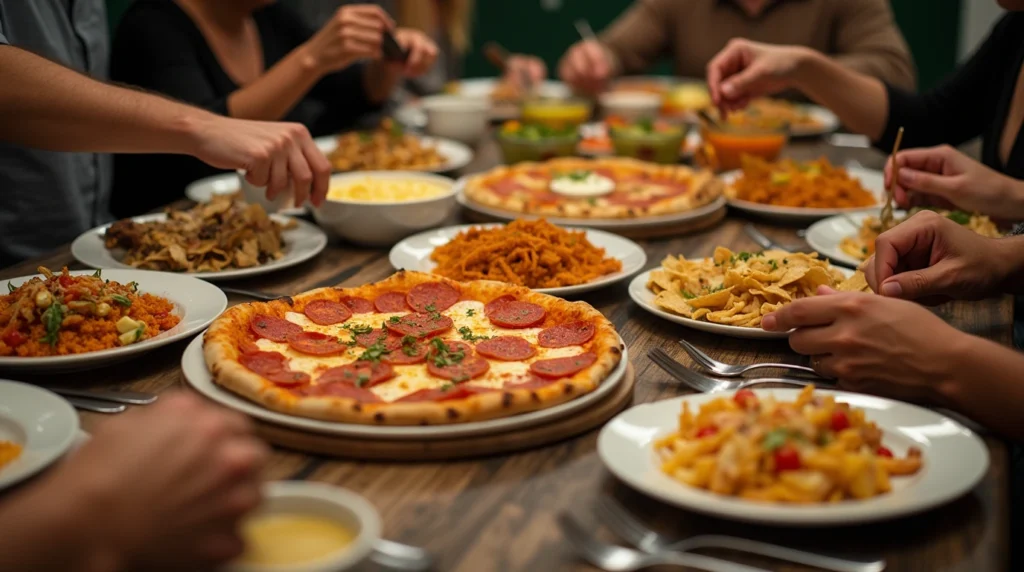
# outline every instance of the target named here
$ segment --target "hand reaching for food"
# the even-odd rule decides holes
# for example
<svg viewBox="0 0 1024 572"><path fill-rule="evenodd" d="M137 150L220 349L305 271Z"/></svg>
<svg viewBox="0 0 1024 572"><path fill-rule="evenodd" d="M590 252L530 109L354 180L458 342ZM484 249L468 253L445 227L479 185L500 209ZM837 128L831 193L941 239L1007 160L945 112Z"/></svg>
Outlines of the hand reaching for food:
<svg viewBox="0 0 1024 572"><path fill-rule="evenodd" d="M561 79L575 89L587 93L596 93L604 90L614 71L614 59L607 47L595 40L585 40L575 44L568 50L559 63L559 75Z"/></svg>
<svg viewBox="0 0 1024 572"><path fill-rule="evenodd" d="M384 31L394 29L395 23L380 6L362 4L342 6L325 25L309 40L301 47L308 56L314 68L324 74L338 71L361 59L380 59L382 55L382 46Z"/></svg>
<svg viewBox="0 0 1024 572"><path fill-rule="evenodd" d="M743 109L755 98L780 92L792 86L793 77L809 50L801 47L765 44L737 38L732 41L707 64L707 80L713 103L718 107L727 111Z"/></svg>
<svg viewBox="0 0 1024 572"><path fill-rule="evenodd" d="M547 70L546 65L543 60L535 56L520 54L513 54L508 57L505 63L505 68L503 81L515 86L520 91L525 88L524 81L528 81L530 85L536 85L543 81L547 75Z"/></svg>
<svg viewBox="0 0 1024 572"><path fill-rule="evenodd" d="M404 75L411 77L417 77L428 71L432 67L438 56L438 46L425 34L418 30L407 28L397 28L394 33L395 38L398 43L408 55L403 70Z"/></svg>

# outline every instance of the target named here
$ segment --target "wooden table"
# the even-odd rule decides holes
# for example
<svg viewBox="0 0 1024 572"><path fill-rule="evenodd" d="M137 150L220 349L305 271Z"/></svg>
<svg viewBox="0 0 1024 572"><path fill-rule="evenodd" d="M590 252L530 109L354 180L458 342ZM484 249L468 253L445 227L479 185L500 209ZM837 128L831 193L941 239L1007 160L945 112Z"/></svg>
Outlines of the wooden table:
<svg viewBox="0 0 1024 572"><path fill-rule="evenodd" d="M600 494L612 495L659 528L683 534L722 533L853 555L886 557L891 571L926 570L1002 571L1008 567L1008 454L1003 441L987 437L992 466L981 484L970 494L946 506L918 516L880 524L810 530L741 525L661 505L617 482L600 463L595 450L597 430L574 439L531 451L467 461L419 463L347 462L275 449L267 478L321 481L349 488L367 497L381 511L386 538L426 547L438 557L438 569L468 572L505 571L593 570L577 558L557 528L556 515L569 510L597 528L589 508ZM624 282L583 297L612 320L627 344L637 373L634 403L650 402L688 393L646 358L647 350L658 345L685 362L687 358L674 341L682 336L724 361L746 362L799 359L784 342L763 342L725 338L694 331L652 316L631 302ZM301 266L231 285L280 293L293 293L338 283L340 276L350 275L342 284L352 286L384 278L392 272L386 252L333 242L321 256ZM179 361L187 342L180 342L125 363L100 370L28 381L161 392L182 385ZM757 248L741 231L745 220L731 217L715 228L695 235L642 243L653 268L668 253L708 257L717 244L743 251ZM959 329L1011 344L1012 307L1009 299L950 304L938 311ZM834 148L817 142L792 145L790 154L801 159L825 155L835 162L853 160L879 168L885 158L873 151ZM51 255L0 271L0 279L34 273L40 264L56 269L64 265L78 269L66 247ZM466 172L487 168L498 161L497 147L488 141ZM794 229L759 224L772 238L789 244L798 242ZM785 570L805 569L732 554L716 553L750 564ZM103 420L96 414L81 415L86 429Z"/></svg>

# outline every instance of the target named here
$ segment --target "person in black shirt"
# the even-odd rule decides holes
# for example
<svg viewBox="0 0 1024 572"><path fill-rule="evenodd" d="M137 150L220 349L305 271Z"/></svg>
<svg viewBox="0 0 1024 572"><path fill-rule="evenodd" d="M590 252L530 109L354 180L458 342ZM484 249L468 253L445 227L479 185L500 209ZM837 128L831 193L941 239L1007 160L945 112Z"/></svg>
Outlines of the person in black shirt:
<svg viewBox="0 0 1024 572"><path fill-rule="evenodd" d="M378 5L346 5L317 32L310 30L287 7L268 0L136 0L125 14L114 38L110 75L114 80L158 92L226 116L249 119L293 121L305 125L314 137L333 134L354 126L359 118L380 108L402 76L416 76L429 69L437 55L436 45L420 31L395 27L394 22ZM120 155L116 157L111 210L119 218L143 213L182 197L187 183L219 172L192 159L162 155ZM405 64L382 60L382 38L385 30L392 30L398 43L410 52Z"/></svg>

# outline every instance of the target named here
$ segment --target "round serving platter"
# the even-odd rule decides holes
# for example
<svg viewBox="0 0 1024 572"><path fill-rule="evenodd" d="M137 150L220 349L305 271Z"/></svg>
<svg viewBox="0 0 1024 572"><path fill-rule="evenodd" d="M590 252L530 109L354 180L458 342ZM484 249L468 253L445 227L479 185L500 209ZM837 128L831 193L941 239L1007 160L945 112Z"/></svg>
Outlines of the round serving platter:
<svg viewBox="0 0 1024 572"><path fill-rule="evenodd" d="M864 188L873 194L876 198L878 204L865 207L843 208L811 208L776 206L729 198L728 203L731 208L752 214L764 219L790 224L807 224L828 217L839 215L865 212L878 210L886 198L883 171L854 166L845 168L849 174L860 181ZM735 170L723 173L719 176L728 188L735 180L742 175L742 171Z"/></svg>
<svg viewBox="0 0 1024 572"><path fill-rule="evenodd" d="M453 171L464 167L472 161L474 154L471 148L464 144L450 139L421 136L417 136L423 145L436 147L438 153L445 158L446 162L436 167L425 169L415 169L415 171L442 173ZM327 136L314 139L315 144L326 156L337 149L337 136Z"/></svg>
<svg viewBox="0 0 1024 572"><path fill-rule="evenodd" d="M0 467L0 491L26 479L36 474L57 461L81 438L78 415L70 404L59 396L43 388L19 382L0 380L0 441L9 441L21 446L22 450L17 458Z"/></svg>

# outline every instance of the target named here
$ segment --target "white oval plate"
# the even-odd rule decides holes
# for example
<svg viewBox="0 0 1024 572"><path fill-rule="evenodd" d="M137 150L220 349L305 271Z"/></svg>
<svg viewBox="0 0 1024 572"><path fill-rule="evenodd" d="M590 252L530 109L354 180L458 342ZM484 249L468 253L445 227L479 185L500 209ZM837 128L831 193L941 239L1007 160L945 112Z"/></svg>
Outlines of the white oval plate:
<svg viewBox="0 0 1024 572"><path fill-rule="evenodd" d="M579 126L579 132L581 141L578 147L578 154L585 157L595 157L614 156L614 149L611 149L606 152L597 152L584 149L582 140L590 138L600 138L607 137L607 126L602 122L592 122ZM685 140L685 147L680 150L680 159L686 159L693 157L696 150L700 147L702 139L700 133L691 129L687 134Z"/></svg>
<svg viewBox="0 0 1024 572"><path fill-rule="evenodd" d="M828 134L838 129L840 124L839 119L832 111L819 105L807 104L798 104L797 106L819 122L820 126L790 126L790 135L797 137L805 137L820 136Z"/></svg>
<svg viewBox="0 0 1024 572"><path fill-rule="evenodd" d="M39 357L0 357L0 370L38 373L80 370L112 364L185 338L203 330L227 308L227 296L214 285L189 275L131 269L127 270L110 269L102 271L102 277L123 284L138 282L139 293L148 293L168 299L175 305L174 313L182 317L178 325L158 335L127 346L70 355ZM35 276L26 276L0 282L0 287L6 287L7 282L16 287ZM71 275L92 275L94 271L72 271Z"/></svg>
<svg viewBox="0 0 1024 572"><path fill-rule="evenodd" d="M79 438L79 418L72 406L65 400L50 391L28 384L0 379L0 441L10 441L21 445L23 449L19 457L0 468L0 491L36 474L62 457Z"/></svg>
<svg viewBox="0 0 1024 572"><path fill-rule="evenodd" d="M757 327L746 327L715 323L699 320L695 320L661 310L654 302L655 294L648 289L646 284L653 269L637 275L630 283L628 288L629 294L633 301L645 310L659 317L684 326L699 330L735 338L754 339L787 339L790 332L770 332ZM852 270L836 266L836 268L848 276L854 275Z"/></svg>
<svg viewBox="0 0 1024 572"><path fill-rule="evenodd" d="M623 267L621 271L601 277L588 283L572 286L533 289L537 292L559 296L575 295L595 290L626 279L645 266L647 259L645 251L635 242L611 233L592 229L570 229L585 231L587 238L594 246L605 249L607 255L620 260ZM435 248L447 243L459 233L468 229L478 227L490 228L504 226L498 222L490 224L472 224L446 227L424 232L402 240L391 249L389 259L395 269L417 270L430 273L436 265L429 257Z"/></svg>
<svg viewBox="0 0 1024 572"><path fill-rule="evenodd" d="M185 380L197 391L209 399L259 420L301 430L322 434L391 440L418 441L499 433L538 425L582 410L599 401L608 394L623 380L628 361L628 353L623 343L620 363L594 391L581 397L553 407L513 416L485 421L431 426L381 426L339 423L288 415L267 409L226 390L215 384L208 370L203 353L203 336L199 335L188 347L183 354L181 365Z"/></svg>
<svg viewBox="0 0 1024 572"><path fill-rule="evenodd" d="M653 447L654 440L676 431L682 402L688 402L692 410L711 400L732 395L733 391L690 395L636 406L618 415L603 428L598 439L598 455L612 473L637 490L670 504L710 515L743 521L793 526L844 525L882 520L920 512L955 499L971 490L986 473L989 465L988 451L981 439L967 427L941 414L916 406L879 397L818 389L817 393L833 395L852 406L864 409L868 420L876 422L885 434L884 443L897 456L904 456L910 446L922 450L924 465L918 474L907 477L893 477L893 492L870 499L813 505L793 505L754 502L720 495L679 483L663 473ZM774 394L779 400L794 400L800 390L795 389L754 390L760 396Z"/></svg>
<svg viewBox="0 0 1024 572"><path fill-rule="evenodd" d="M214 195L232 194L241 192L241 188L238 173L229 173L200 179L188 185L185 191L185 197L197 203L208 203ZM307 207L294 207L280 210L278 214L293 216L303 215L307 212Z"/></svg>
<svg viewBox="0 0 1024 572"><path fill-rule="evenodd" d="M600 218L569 218L544 216L500 209L476 203L465 196L465 185L468 177L464 176L456 182L456 198L460 205L468 209L493 218L510 221L517 219L533 220L543 218L556 225L569 226L578 226L613 231L625 231L663 225L681 223L705 217L718 211L726 205L726 198L723 196L708 204L693 210L673 214L641 218L604 219Z"/></svg>
<svg viewBox="0 0 1024 572"><path fill-rule="evenodd" d="M316 256L327 246L328 240L326 234L317 226L304 220L278 215L270 215L272 219L283 224L295 221L297 226L283 232L284 245L282 258L265 264L249 268L233 269L215 272L171 273L213 281L234 279L254 276L276 271L302 263ZM103 236L110 224L91 229L77 237L71 246L71 253L79 262L93 268L114 269L134 269L121 262L117 256L105 247ZM135 217L130 220L137 222L165 221L168 217L163 212Z"/></svg>
<svg viewBox="0 0 1024 572"><path fill-rule="evenodd" d="M842 208L814 208L788 207L768 205L742 200L728 199L730 207L757 215L763 218L786 223L810 223L830 216L876 210L880 208L885 199L884 175L882 171L860 167L845 167L851 176L858 179L866 190L870 191L876 198L879 204L866 207ZM739 169L721 174L720 177L728 188L742 173Z"/></svg>
<svg viewBox="0 0 1024 572"><path fill-rule="evenodd" d="M427 169L415 169L420 171L442 173L453 171L464 167L472 161L474 154L471 148L464 144L450 139L418 136L423 144L429 146L435 146L439 154L446 159L446 162L439 166ZM329 136L315 139L314 141L319 149L326 155L334 151L337 147L337 136Z"/></svg>
<svg viewBox="0 0 1024 572"><path fill-rule="evenodd" d="M864 220L871 216L878 216L873 212L862 212L839 216L835 216L821 220L811 225L807 230L805 239L810 247L835 262L857 268L863 262L845 252L840 248L840 244L844 238L857 235ZM896 211L893 216L898 217L906 216L902 211Z"/></svg>

